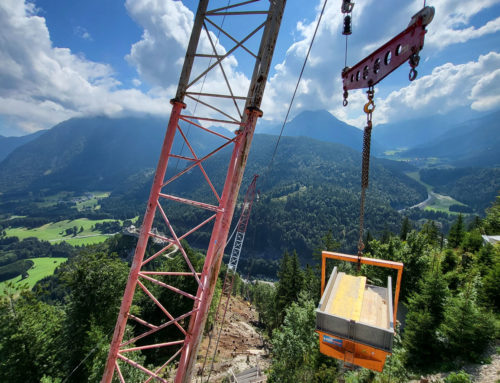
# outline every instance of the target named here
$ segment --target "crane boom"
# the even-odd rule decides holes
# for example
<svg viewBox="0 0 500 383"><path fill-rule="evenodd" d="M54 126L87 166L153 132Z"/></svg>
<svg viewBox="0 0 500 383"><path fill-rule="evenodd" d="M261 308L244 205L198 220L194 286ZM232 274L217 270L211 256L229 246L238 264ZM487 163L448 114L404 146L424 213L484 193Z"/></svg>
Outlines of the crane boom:
<svg viewBox="0 0 500 383"><path fill-rule="evenodd" d="M209 9L209 0L199 0L198 7L176 95L172 102L172 109L132 264L116 324L104 373L101 382L110 383L115 372L121 383L126 381L120 367L125 363L144 373L144 382L167 382L165 375L166 368L177 363L175 383L187 383L191 381L193 369L217 279L230 225L257 121L262 115L260 107L270 68L286 0L255 0ZM170 194L171 183L191 172L194 168L200 177L200 186L207 185L212 192L212 202L195 200L190 196L181 197ZM211 234L202 270L196 270L181 241L202 228L206 229L211 226ZM164 315L162 323L151 323L129 313L136 290L149 297ZM255 61L246 96L241 94L241 76L234 76L233 83L226 73L236 60L232 59L237 51ZM223 156L225 147L232 147L224 185L218 185L211 180L204 167L205 161L218 153ZM192 309L180 314L169 309L169 301L163 302L147 287L152 284L162 287L192 302ZM177 247L188 271L151 270L153 260L172 249ZM199 223L188 229L182 223L176 224L176 217L169 208L173 204L181 204L202 210ZM133 360L130 352L157 349L168 357L164 364L152 370ZM190 139L186 126L223 141L201 156ZM197 288L196 292L183 291L170 282L166 284L161 278L193 278ZM159 237L168 244L152 255L146 251L151 240ZM230 138L210 127L214 125L237 127L234 137ZM173 153L174 139L181 140L189 150L189 155ZM227 24L237 27L238 36L232 35L223 28L224 19L246 17ZM129 318L137 323L133 338L123 340ZM161 236L152 230L154 222L161 222L167 227L167 235ZM187 166L179 171L168 166L170 157L182 161ZM206 78L212 79L215 90L210 93L203 93ZM151 339L151 334L161 334L167 341L155 344ZM220 35L226 39L223 48L215 37ZM256 44L252 40L260 38L258 52L254 52ZM167 170L175 173L166 178ZM147 328L141 333L140 326Z"/></svg>
<svg viewBox="0 0 500 383"><path fill-rule="evenodd" d="M236 234L226 272L223 284L221 297L218 304L213 327L217 337L215 346L212 355L212 360L210 369L208 374L207 381L208 382L213 369L213 365L225 319L232 291L235 276L240 256L251 211L256 193L256 183L259 176L255 175L247 190L242 207L242 211L236 229ZM211 335L207 348L203 368L204 370L210 350L212 341Z"/></svg>

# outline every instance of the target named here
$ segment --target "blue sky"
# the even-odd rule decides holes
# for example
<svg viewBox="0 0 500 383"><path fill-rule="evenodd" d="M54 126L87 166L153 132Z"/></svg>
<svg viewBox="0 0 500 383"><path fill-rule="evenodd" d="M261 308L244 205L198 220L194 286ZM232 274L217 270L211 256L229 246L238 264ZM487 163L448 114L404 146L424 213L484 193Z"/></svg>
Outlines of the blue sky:
<svg viewBox="0 0 500 383"><path fill-rule="evenodd" d="M71 117L103 114L113 116L142 113L167 116L170 109L168 100L174 96L197 1L149 0L71 0L1 0L0 5L0 135L20 135L48 128ZM460 113L470 117L500 109L500 0L478 0L471 2L456 0L428 0L426 4L436 7L436 16L429 26L417 80L410 84L408 80L408 66L404 65L376 87L377 109L374 116L375 123L396 122L439 114ZM361 128L364 117L361 112L366 96L360 91L351 93L349 108L343 108L340 74L344 61L344 38L341 34L340 0L329 1L291 116L303 110L326 109L338 118ZM285 115L323 0L288 0L287 6L262 107L267 123L279 124ZM412 15L422 7L422 1L391 0L358 0L354 8L353 34L349 39L348 64L352 65L406 27ZM248 80L249 63L241 56L236 56L230 64L230 75L242 85ZM214 0L216 4L225 4L228 0ZM228 22L227 28L238 27ZM223 48L229 49L222 40Z"/></svg>

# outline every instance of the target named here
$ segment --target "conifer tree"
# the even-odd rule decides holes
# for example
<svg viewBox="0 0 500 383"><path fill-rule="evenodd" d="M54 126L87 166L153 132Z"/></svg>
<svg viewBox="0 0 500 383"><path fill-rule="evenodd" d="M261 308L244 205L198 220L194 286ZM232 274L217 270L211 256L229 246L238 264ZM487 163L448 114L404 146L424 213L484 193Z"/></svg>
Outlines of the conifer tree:
<svg viewBox="0 0 500 383"><path fill-rule="evenodd" d="M289 303L289 298L291 294L292 289L291 280L291 262L289 253L285 249L281 262L279 270L277 275L279 280L277 286L276 296L277 322L280 323L284 320L284 311L286 307Z"/></svg>
<svg viewBox="0 0 500 383"><path fill-rule="evenodd" d="M440 233L438 228L436 224L433 220L428 220L423 226L421 232L423 234L427 237L429 244L436 246L439 244L440 238Z"/></svg>
<svg viewBox="0 0 500 383"><path fill-rule="evenodd" d="M444 309L448 291L446 283L443 279L437 257L435 257L432 270L427 273L421 281L420 286L421 293L414 293L408 300L408 313L406 319L406 325L403 338L403 345L406 351L406 364L412 369L427 369L439 362L439 357L442 346L438 337L438 328L444 318Z"/></svg>
<svg viewBox="0 0 500 383"><path fill-rule="evenodd" d="M459 247L462 242L464 238L465 233L463 219L462 214L460 214L455 222L451 227L448 236L448 243L449 247L454 248L455 248Z"/></svg>
<svg viewBox="0 0 500 383"><path fill-rule="evenodd" d="M400 233L400 237L403 241L407 239L407 236L411 229L411 225L408 217L406 215L404 219L405 220L403 220Z"/></svg>
<svg viewBox="0 0 500 383"><path fill-rule="evenodd" d="M450 356L457 357L465 361L470 361L477 362L488 345L495 337L495 320L492 314L480 308L477 304L477 298L476 289L473 282L469 282L458 295L450 300L446 307L444 322L442 324L441 331L447 341L446 347Z"/></svg>
<svg viewBox="0 0 500 383"><path fill-rule="evenodd" d="M487 214L484 221L484 228L487 234L492 235L500 235L500 195L498 195L492 207L486 210Z"/></svg>

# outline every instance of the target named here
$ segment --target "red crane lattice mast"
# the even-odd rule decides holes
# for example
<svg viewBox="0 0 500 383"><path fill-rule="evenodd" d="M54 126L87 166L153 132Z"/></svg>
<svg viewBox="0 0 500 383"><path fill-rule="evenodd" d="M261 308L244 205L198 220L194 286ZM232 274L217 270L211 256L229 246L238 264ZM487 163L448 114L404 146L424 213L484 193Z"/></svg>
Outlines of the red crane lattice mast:
<svg viewBox="0 0 500 383"><path fill-rule="evenodd" d="M260 108L286 0L251 0L209 10L209 0L200 0L186 54L176 95L172 102L172 109L134 257L119 313L102 381L102 383L110 383L115 372L121 383L126 382L119 365L125 362L143 372L145 382L166 382L164 371L179 358L175 379L176 383L190 383L196 357L219 271L225 245L257 120L262 114ZM201 228L207 229L212 224L211 235L202 271L195 269L181 241ZM199 170L200 186L205 182L211 192L211 200L195 200L190 196L172 195L171 183L195 170ZM141 291L165 314L162 323L152 323L129 313L136 289ZM163 287L193 302L192 309L179 315L170 312L168 302L161 302L148 287L152 284ZM144 269L149 262L177 247L189 271L181 272ZM223 185L217 185L208 175L204 165L216 153L223 155L223 149L233 146L228 163L227 174ZM150 349L169 349L169 359L162 365L152 370L131 359L130 352ZM177 225L169 207L173 204L181 204L200 209L200 222L193 227L181 232L181 224ZM242 76L234 75L235 81L231 82L229 71L234 70L235 55L237 51L255 61L248 88L242 85ZM185 125L223 141L203 155L197 154ZM163 281L162 278L193 278L198 290L191 294ZM178 339L160 343L147 343L150 336L168 328L177 327ZM145 331L129 339L123 340L128 319L144 327ZM165 247L145 259L147 244L155 237L167 243ZM231 138L211 128L215 123L224 126L237 126L235 136ZM169 231L164 237L151 229L155 220L163 221ZM227 24L236 28L240 36L233 36L223 28L224 19L245 17ZM174 153L172 149L175 137L187 147L189 155ZM186 167L179 171L168 166L170 158L186 163ZM203 91L206 78L211 81L210 93ZM224 38L224 47L234 46L227 50L218 43ZM240 94L247 88L247 95ZM167 170L173 173L167 177ZM141 346L134 346L140 340ZM182 113L185 108L190 113Z"/></svg>
<svg viewBox="0 0 500 383"><path fill-rule="evenodd" d="M221 296L217 307L212 334L206 351L203 369L204 370L211 347L213 334L216 336L216 341L212 355L212 361L206 382L209 381L218 347L231 295L237 268L239 261L250 216L254 200L257 192L256 187L256 183L259 176L255 175L247 190L242 207L241 215L236 228L236 233L223 284Z"/></svg>

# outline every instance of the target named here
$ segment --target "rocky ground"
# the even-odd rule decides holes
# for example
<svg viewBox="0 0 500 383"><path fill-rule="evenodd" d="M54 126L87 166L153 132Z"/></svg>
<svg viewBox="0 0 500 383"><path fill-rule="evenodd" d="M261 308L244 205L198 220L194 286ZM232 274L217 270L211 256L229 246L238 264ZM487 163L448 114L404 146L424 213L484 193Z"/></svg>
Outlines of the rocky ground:
<svg viewBox="0 0 500 383"><path fill-rule="evenodd" d="M500 383L500 356L495 349L500 346L500 343L497 343L496 347L492 347L488 353L492 363L484 364L472 364L463 366L462 370L469 374L471 377L473 382L478 383ZM450 373L439 373L423 377L419 382L442 382ZM417 381L411 381L416 383Z"/></svg>
<svg viewBox="0 0 500 383"><path fill-rule="evenodd" d="M258 315L254 307L240 297L231 297L214 363L212 374L211 372L210 382L220 382L231 374L231 371L236 374L252 367L258 366L262 371L269 367L268 351L261 336L252 324L257 323ZM201 381L202 370L210 335L206 335L203 340L198 355L198 361L196 365L197 375L195 381L197 382ZM216 340L216 331L213 331L213 337L208 358L206 363L203 381L206 381L210 369L214 347Z"/></svg>

